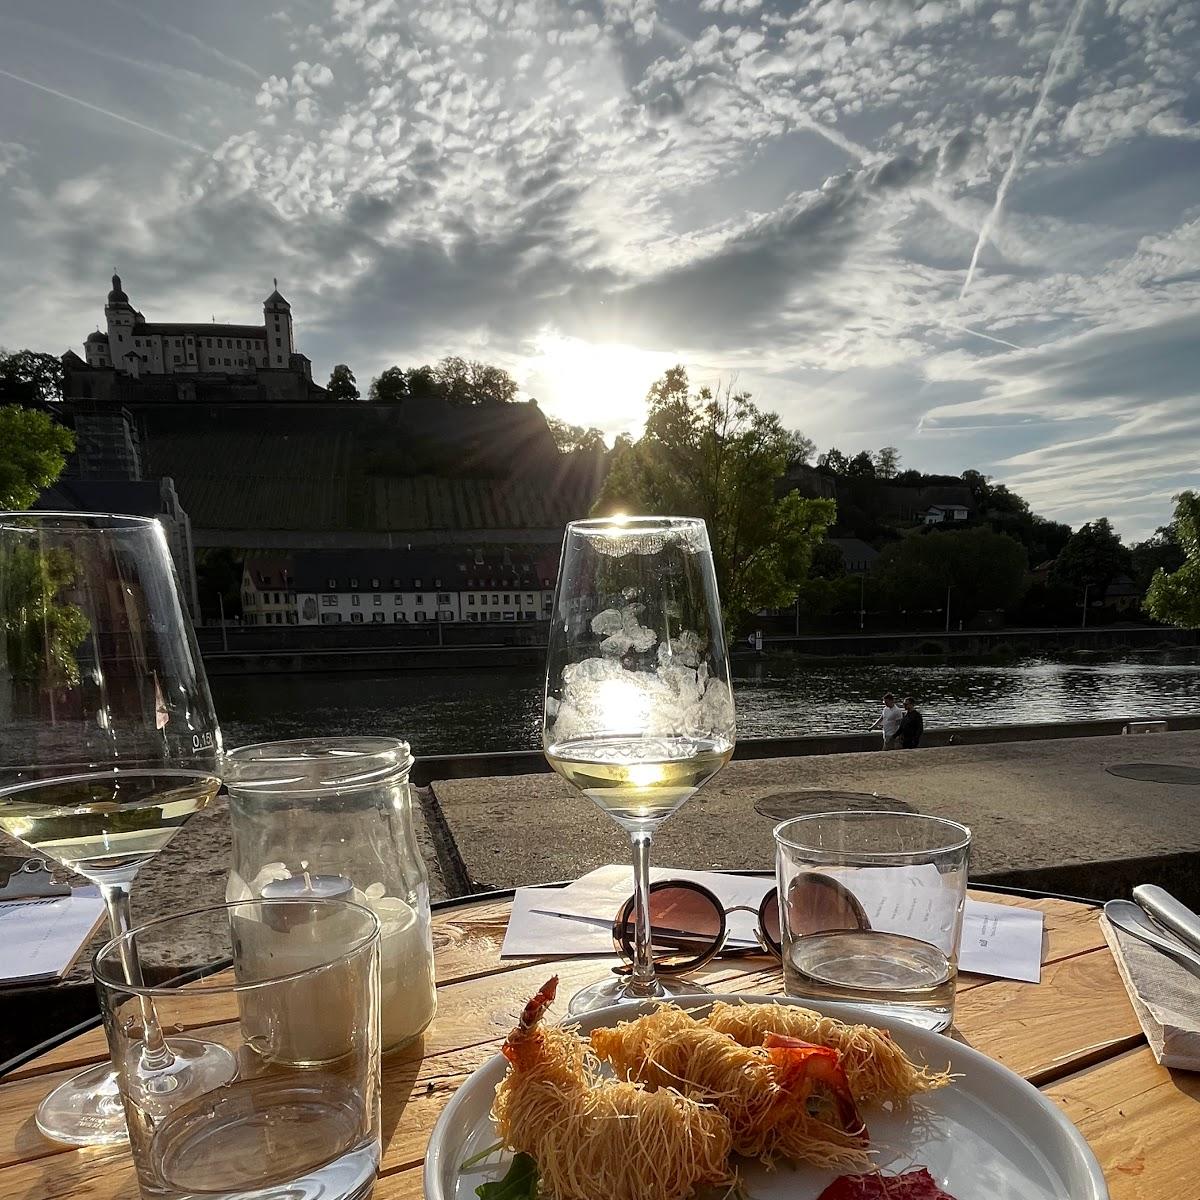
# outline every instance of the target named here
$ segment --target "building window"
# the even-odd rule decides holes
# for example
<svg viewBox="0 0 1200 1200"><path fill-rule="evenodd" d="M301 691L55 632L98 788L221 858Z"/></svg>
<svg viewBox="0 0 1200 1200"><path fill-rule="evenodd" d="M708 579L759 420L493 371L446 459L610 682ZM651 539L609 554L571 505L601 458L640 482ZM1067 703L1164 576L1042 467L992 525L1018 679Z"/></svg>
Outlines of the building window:
<svg viewBox="0 0 1200 1200"><path fill-rule="evenodd" d="M420 622L425 621L426 617L425 613L419 612L414 615L414 620Z"/></svg>
<svg viewBox="0 0 1200 1200"><path fill-rule="evenodd" d="M485 593L480 595L479 600L481 606L487 606L488 602L488 595Z"/></svg>
<svg viewBox="0 0 1200 1200"><path fill-rule="evenodd" d="M525 599L526 604L531 605L534 603L534 595L527 593Z"/></svg>
<svg viewBox="0 0 1200 1200"><path fill-rule="evenodd" d="M419 590L422 586L422 582L420 578L418 578L413 581L413 585L415 589Z"/></svg>
<svg viewBox="0 0 1200 1200"><path fill-rule="evenodd" d="M396 623L402 623L406 621L406 615L402 612L394 612L393 617L393 621Z"/></svg>
<svg viewBox="0 0 1200 1200"><path fill-rule="evenodd" d="M359 581L357 577L351 577L350 582L349 580L351 589L357 589Z"/></svg>
<svg viewBox="0 0 1200 1200"><path fill-rule="evenodd" d="M362 613L351 613L351 623L362 623L363 619Z"/></svg>
<svg viewBox="0 0 1200 1200"><path fill-rule="evenodd" d="M358 594L354 594L351 598L351 602L353 607L360 607L360 597Z"/></svg>
<svg viewBox="0 0 1200 1200"><path fill-rule="evenodd" d="M381 612L372 614L372 623L382 623L386 621L386 614Z"/></svg>
<svg viewBox="0 0 1200 1200"><path fill-rule="evenodd" d="M437 600L438 604L444 606L449 606L451 603L451 596L447 593L438 593Z"/></svg>
<svg viewBox="0 0 1200 1200"><path fill-rule="evenodd" d="M394 594L394 605L398 606L402 605L403 601L403 596L399 593Z"/></svg>
<svg viewBox="0 0 1200 1200"><path fill-rule="evenodd" d="M510 594L503 594L503 601L504 605L508 605L511 601Z"/></svg>
<svg viewBox="0 0 1200 1200"><path fill-rule="evenodd" d="M439 578L435 578L434 582L435 588L441 588L442 584L442 580Z"/></svg>
<svg viewBox="0 0 1200 1200"><path fill-rule="evenodd" d="M229 358L224 358L223 365L230 366L231 362Z"/></svg>
<svg viewBox="0 0 1200 1200"><path fill-rule="evenodd" d="M371 583L371 587L374 589L378 589L380 586L380 582L378 578L372 578Z"/></svg>
<svg viewBox="0 0 1200 1200"><path fill-rule="evenodd" d="M181 361L181 355L177 354L173 356L173 363L178 365Z"/></svg>
<svg viewBox="0 0 1200 1200"><path fill-rule="evenodd" d="M414 602L417 605L424 605L424 596L421 594L416 594Z"/></svg>
<svg viewBox="0 0 1200 1200"><path fill-rule="evenodd" d="M281 346L281 339L278 337L275 338L275 343L277 347Z"/></svg>
<svg viewBox="0 0 1200 1200"><path fill-rule="evenodd" d="M327 582L330 589L336 589L336 579L330 577Z"/></svg>
<svg viewBox="0 0 1200 1200"><path fill-rule="evenodd" d="M337 599L336 595L328 594L323 594L321 597L321 604L325 607L336 607L337 603Z"/></svg>
<svg viewBox="0 0 1200 1200"><path fill-rule="evenodd" d="M466 615L469 622L476 622L477 620L478 614L474 613L470 613Z"/></svg>
<svg viewBox="0 0 1200 1200"><path fill-rule="evenodd" d="M243 600L244 604L249 605L253 604L253 595L251 591L247 591L243 593Z"/></svg>
<svg viewBox="0 0 1200 1200"><path fill-rule="evenodd" d="M401 582L399 578L393 577L391 582L393 590L397 590L398 591L401 587Z"/></svg>
<svg viewBox="0 0 1200 1200"><path fill-rule="evenodd" d="M341 613L325 613L321 614L321 623L328 624L340 623L342 619Z"/></svg>
<svg viewBox="0 0 1200 1200"><path fill-rule="evenodd" d="M500 612L492 612L487 616L489 616L489 620L494 622L500 620Z"/></svg>
<svg viewBox="0 0 1200 1200"><path fill-rule="evenodd" d="M373 603L376 607L382 605L382 594L373 594Z"/></svg>
<svg viewBox="0 0 1200 1200"><path fill-rule="evenodd" d="M474 607L476 603L476 599L474 593L468 593L468 606Z"/></svg>

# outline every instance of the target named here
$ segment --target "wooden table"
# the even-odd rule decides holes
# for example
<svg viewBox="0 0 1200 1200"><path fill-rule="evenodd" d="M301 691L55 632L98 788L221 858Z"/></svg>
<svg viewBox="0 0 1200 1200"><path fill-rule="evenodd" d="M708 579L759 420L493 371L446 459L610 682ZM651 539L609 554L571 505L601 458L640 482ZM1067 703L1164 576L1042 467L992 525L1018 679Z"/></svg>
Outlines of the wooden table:
<svg viewBox="0 0 1200 1200"><path fill-rule="evenodd" d="M1099 927L1097 908L1061 900L1036 900L980 892L980 898L1041 909L1047 918L1042 983L1035 985L961 976L956 1015L959 1036L1036 1084L1072 1118L1090 1142L1105 1170L1113 1200L1197 1200L1200 1196L1200 1075L1168 1071L1153 1062ZM532 960L499 960L499 949L510 909L507 899L468 902L435 914L440 1009L420 1047L383 1060L384 1157L375 1200L408 1200L422 1196L421 1163L437 1115L460 1084L496 1050L523 1003L552 971ZM16 1069L0 1085L0 1196L5 1200L42 1200L67 1196L82 1200L136 1200L138 1194L128 1148L70 1149L44 1140L31 1117L43 1096L76 1069L107 1056L103 1030L93 1030ZM704 983L724 991L781 992L781 972L766 959L718 960L700 974ZM603 959L557 960L564 997L607 970Z"/></svg>

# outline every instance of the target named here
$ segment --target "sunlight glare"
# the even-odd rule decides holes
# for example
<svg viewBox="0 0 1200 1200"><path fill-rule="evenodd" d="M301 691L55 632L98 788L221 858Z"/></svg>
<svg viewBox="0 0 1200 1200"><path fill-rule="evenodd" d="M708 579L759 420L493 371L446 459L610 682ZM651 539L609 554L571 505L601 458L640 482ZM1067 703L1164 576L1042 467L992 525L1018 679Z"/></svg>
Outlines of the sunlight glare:
<svg viewBox="0 0 1200 1200"><path fill-rule="evenodd" d="M645 396L653 382L678 360L678 356L616 343L593 343L545 329L533 341L535 353L528 361L529 390L541 400L546 411L571 424L600 428L609 438L623 430L638 434L645 419Z"/></svg>

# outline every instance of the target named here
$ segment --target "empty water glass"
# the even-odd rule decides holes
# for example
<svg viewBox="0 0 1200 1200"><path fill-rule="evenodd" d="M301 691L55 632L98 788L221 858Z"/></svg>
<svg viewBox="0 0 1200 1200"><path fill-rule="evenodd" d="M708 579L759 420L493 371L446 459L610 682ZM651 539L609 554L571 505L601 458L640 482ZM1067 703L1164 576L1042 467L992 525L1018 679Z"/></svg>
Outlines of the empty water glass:
<svg viewBox="0 0 1200 1200"><path fill-rule="evenodd" d="M105 944L93 963L112 1057L117 1071L140 1189L146 1200L190 1200L199 1194L217 1200L359 1200L373 1189L380 1156L379 920L370 910L342 900L256 899L169 917L140 926ZM147 1061L145 1031L156 1025L169 1033L198 1028L236 1056L237 1075L211 1089ZM197 960L231 967L206 973Z"/></svg>
<svg viewBox="0 0 1200 1200"><path fill-rule="evenodd" d="M895 1017L931 1030L943 1030L952 1023L971 833L964 825L937 817L881 811L847 811L799 817L775 827L785 989L788 996L851 1003L863 1009L864 1019Z"/></svg>

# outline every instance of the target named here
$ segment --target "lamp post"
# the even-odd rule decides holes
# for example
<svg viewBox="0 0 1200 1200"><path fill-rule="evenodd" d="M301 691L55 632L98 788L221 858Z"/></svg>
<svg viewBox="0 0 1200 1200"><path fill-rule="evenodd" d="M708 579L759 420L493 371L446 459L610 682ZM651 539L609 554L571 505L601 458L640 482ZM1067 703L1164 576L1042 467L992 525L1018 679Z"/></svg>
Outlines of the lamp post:
<svg viewBox="0 0 1200 1200"><path fill-rule="evenodd" d="M1085 629L1087 625L1087 615L1088 595L1090 588L1090 584L1085 582L1083 597L1081 629Z"/></svg>
<svg viewBox="0 0 1200 1200"><path fill-rule="evenodd" d="M948 583L946 591L945 612L945 632L950 633L950 606L951 584Z"/></svg>
<svg viewBox="0 0 1200 1200"><path fill-rule="evenodd" d="M861 633L864 629L865 611L865 575L860 575L860 596L859 619L859 627Z"/></svg>

